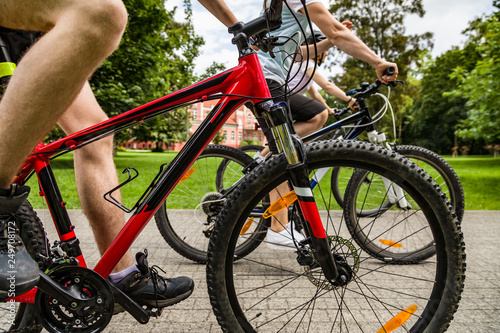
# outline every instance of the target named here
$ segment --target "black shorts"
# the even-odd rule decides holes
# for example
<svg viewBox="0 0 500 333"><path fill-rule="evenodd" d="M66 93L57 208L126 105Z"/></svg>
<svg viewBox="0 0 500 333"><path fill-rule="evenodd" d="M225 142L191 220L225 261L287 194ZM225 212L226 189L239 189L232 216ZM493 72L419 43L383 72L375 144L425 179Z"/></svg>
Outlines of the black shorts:
<svg viewBox="0 0 500 333"><path fill-rule="evenodd" d="M300 94L294 94L286 101L289 107L288 110L289 115L287 116L294 121L304 122L313 118L326 109L324 105L312 99ZM284 88L278 82L271 80L266 80L274 103L285 101L284 94ZM268 127L266 121L262 118L257 118L263 132L266 136L270 148L274 155L279 151L278 150L271 131Z"/></svg>
<svg viewBox="0 0 500 333"><path fill-rule="evenodd" d="M304 122L309 120L313 118L317 115L324 111L326 108L324 105L317 101L305 96L301 94L294 94L289 99L287 103L291 112L291 118L295 121ZM281 84L275 81L271 80L266 80L274 102L277 103L283 101L285 101L284 96L284 89Z"/></svg>

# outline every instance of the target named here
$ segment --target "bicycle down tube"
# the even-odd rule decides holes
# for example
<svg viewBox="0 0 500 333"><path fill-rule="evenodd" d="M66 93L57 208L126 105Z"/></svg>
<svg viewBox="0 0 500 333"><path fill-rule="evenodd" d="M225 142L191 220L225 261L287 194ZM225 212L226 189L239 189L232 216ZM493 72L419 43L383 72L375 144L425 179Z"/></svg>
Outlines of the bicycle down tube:
<svg viewBox="0 0 500 333"><path fill-rule="evenodd" d="M156 116L193 101L212 98L214 94L222 91L243 96L256 96L252 102L256 103L270 97L269 92L261 71L249 70L249 68L261 68L256 55L252 54L240 59L238 66L209 79L112 118L101 123L46 145L39 144L33 153L22 166L15 182L24 183L33 170L38 174L43 195L45 195L61 241L70 242L76 238L50 167L50 157L65 151L67 152L77 149L100 138ZM95 268L96 272L106 278L112 269L130 246L168 194L182 177L192 163L220 129L229 116L241 105L249 100L248 98L229 96L223 96L218 103L186 145L167 168L162 172L155 185L147 195Z"/></svg>
<svg viewBox="0 0 500 333"><path fill-rule="evenodd" d="M46 145L39 144L33 153L23 165L15 181L23 184L34 170L38 175L41 188L41 194L45 195L50 212L54 220L61 242L68 254L77 258L81 266L86 266L74 231L68 216L63 199L60 194L50 166L50 158L57 154L78 149L94 141L140 122L196 100L216 98L212 94L220 92L230 92L232 96L223 96L186 145L171 163L162 171L150 190L136 209L122 230L97 264L94 270L104 278L108 277L111 271L131 245L180 179L233 112L241 105L248 101L259 103L270 97L268 89L261 70L255 71L260 65L254 53L241 58L238 66L216 76L110 119L101 123ZM324 242L321 248L331 256L326 239L315 225L321 226L318 212L311 195L300 199L307 220L313 225L314 234ZM331 257L328 277L335 278L336 270ZM289 141L287 146L295 148L294 143ZM273 103L265 102L263 106L268 107ZM299 190L301 186L293 185ZM252 98L242 96L257 96Z"/></svg>

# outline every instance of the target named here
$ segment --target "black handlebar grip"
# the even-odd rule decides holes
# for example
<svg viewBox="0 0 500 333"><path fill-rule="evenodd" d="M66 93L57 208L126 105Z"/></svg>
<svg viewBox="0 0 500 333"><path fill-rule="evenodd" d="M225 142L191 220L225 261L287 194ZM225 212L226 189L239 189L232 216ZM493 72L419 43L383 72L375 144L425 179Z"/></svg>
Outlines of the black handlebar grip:
<svg viewBox="0 0 500 333"><path fill-rule="evenodd" d="M388 76L392 76L395 72L395 68L391 66L392 67L388 67L384 72L384 75Z"/></svg>

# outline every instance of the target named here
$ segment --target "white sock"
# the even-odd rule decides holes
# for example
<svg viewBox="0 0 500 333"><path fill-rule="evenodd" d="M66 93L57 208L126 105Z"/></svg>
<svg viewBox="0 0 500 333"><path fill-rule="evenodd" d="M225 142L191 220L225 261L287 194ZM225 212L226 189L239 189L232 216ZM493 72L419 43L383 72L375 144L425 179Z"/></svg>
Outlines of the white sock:
<svg viewBox="0 0 500 333"><path fill-rule="evenodd" d="M123 270L116 273L112 273L109 275L109 279L110 279L112 283L116 283L120 281L131 273L136 271L139 272L139 270L135 264Z"/></svg>

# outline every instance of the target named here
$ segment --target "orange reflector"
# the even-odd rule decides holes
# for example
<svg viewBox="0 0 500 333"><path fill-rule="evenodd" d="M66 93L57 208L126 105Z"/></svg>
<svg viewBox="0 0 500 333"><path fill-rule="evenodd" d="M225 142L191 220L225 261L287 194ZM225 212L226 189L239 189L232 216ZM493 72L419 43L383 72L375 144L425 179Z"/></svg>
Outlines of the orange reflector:
<svg viewBox="0 0 500 333"><path fill-rule="evenodd" d="M388 246L391 247L402 248L403 246L402 244L388 240L382 239L378 240L383 244Z"/></svg>
<svg viewBox="0 0 500 333"><path fill-rule="evenodd" d="M241 230L240 233L240 235L243 235L247 232L254 220L254 217L250 217L250 218L245 224Z"/></svg>
<svg viewBox="0 0 500 333"><path fill-rule="evenodd" d="M294 190L286 194L271 204L269 208L264 212L263 217L264 218L266 219L274 215L285 208L297 200L297 195L296 195Z"/></svg>
<svg viewBox="0 0 500 333"><path fill-rule="evenodd" d="M194 167L192 168L186 172L186 173L181 179L179 182L179 184L183 182L189 178L196 170L198 168Z"/></svg>
<svg viewBox="0 0 500 333"><path fill-rule="evenodd" d="M395 316L384 325L377 333L387 333L392 332L403 325L416 311L418 308L415 304L400 312L400 313Z"/></svg>

